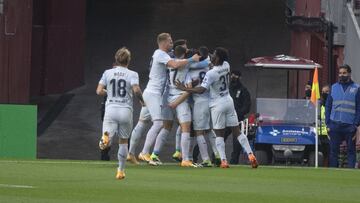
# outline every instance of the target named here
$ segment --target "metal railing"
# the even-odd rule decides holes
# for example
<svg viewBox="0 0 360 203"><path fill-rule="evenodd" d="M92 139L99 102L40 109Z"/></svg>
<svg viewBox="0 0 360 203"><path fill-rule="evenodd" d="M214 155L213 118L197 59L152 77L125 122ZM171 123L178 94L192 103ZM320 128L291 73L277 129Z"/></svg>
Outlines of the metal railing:
<svg viewBox="0 0 360 203"><path fill-rule="evenodd" d="M347 3L346 14L346 29L345 50L345 63L351 66L352 68L352 76L353 80L359 83L360 81L360 59L359 55L360 51L360 30L358 22L354 14L353 10L353 6L351 3Z"/></svg>

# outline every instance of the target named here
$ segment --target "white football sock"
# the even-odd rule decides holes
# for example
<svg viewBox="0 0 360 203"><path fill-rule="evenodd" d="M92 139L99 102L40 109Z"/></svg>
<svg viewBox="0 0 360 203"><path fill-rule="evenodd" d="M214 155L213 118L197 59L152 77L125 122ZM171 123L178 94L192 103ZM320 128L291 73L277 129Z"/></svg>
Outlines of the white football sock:
<svg viewBox="0 0 360 203"><path fill-rule="evenodd" d="M214 132L212 131L214 130L210 130L207 135L208 135L209 140L212 150L215 155L218 154L218 153L216 145L216 136Z"/></svg>
<svg viewBox="0 0 360 203"><path fill-rule="evenodd" d="M191 160L192 162L193 158L193 152L196 145L196 139L195 137L191 137L190 135L190 139L189 152L189 160Z"/></svg>
<svg viewBox="0 0 360 203"><path fill-rule="evenodd" d="M198 135L200 136L196 136L198 147L199 145L199 149L201 156L201 157L203 161L208 160L210 160L207 147L207 143L203 135Z"/></svg>
<svg viewBox="0 0 360 203"><path fill-rule="evenodd" d="M186 132L185 134L185 132L181 134L181 144L182 158L184 161L188 161L189 159L190 143L190 133Z"/></svg>
<svg viewBox="0 0 360 203"><path fill-rule="evenodd" d="M248 155L251 153L253 153L248 141L247 137L243 134L240 134L237 138L239 142L245 151Z"/></svg>
<svg viewBox="0 0 360 203"><path fill-rule="evenodd" d="M153 152L154 154L159 155L159 154L164 143L165 143L168 136L170 132L170 131L164 128L162 128L158 136L157 136Z"/></svg>
<svg viewBox="0 0 360 203"><path fill-rule="evenodd" d="M131 136L130 140L130 144L129 153L133 155L135 155L136 148L140 140L140 139L143 135L150 124L150 122L145 122L139 121L133 130Z"/></svg>
<svg viewBox="0 0 360 203"><path fill-rule="evenodd" d="M128 144L119 144L118 155L119 166L118 168L119 170L124 171L125 167L125 164L128 153Z"/></svg>
<svg viewBox="0 0 360 203"><path fill-rule="evenodd" d="M177 129L176 134L176 151L181 151L181 129L180 125Z"/></svg>
<svg viewBox="0 0 360 203"><path fill-rule="evenodd" d="M153 121L153 125L152 126L149 130L146 136L146 138L143 149L142 148L142 153L145 154L146 154L150 153L150 149L152 145L153 145L155 141L157 136L161 129L163 124L163 121L159 120L155 120L157 121Z"/></svg>
<svg viewBox="0 0 360 203"><path fill-rule="evenodd" d="M216 144L217 150L219 153L221 160L226 160L225 145L224 138L222 137L216 137Z"/></svg>

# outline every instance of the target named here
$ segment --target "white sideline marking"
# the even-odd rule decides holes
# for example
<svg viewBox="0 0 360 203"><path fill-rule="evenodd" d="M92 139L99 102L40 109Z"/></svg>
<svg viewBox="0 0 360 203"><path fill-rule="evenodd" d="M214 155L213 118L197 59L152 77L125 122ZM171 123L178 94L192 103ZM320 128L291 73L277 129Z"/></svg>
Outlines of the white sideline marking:
<svg viewBox="0 0 360 203"><path fill-rule="evenodd" d="M11 188L26 188L28 189L37 188L33 186L22 185L18 185L4 184L0 184L0 187Z"/></svg>

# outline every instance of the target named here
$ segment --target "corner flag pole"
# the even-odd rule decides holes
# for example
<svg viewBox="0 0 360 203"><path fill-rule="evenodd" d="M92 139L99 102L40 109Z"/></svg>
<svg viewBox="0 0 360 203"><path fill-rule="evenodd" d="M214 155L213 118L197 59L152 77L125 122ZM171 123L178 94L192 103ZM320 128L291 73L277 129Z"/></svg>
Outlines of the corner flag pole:
<svg viewBox="0 0 360 203"><path fill-rule="evenodd" d="M316 102L315 107L315 168L318 168L318 153L319 155L318 150L318 129L317 131L318 127L318 102Z"/></svg>
<svg viewBox="0 0 360 203"><path fill-rule="evenodd" d="M315 106L315 168L318 168L318 130L318 100L320 97L319 85L318 80L318 69L319 68L315 67L314 76L313 75L312 91L310 100Z"/></svg>

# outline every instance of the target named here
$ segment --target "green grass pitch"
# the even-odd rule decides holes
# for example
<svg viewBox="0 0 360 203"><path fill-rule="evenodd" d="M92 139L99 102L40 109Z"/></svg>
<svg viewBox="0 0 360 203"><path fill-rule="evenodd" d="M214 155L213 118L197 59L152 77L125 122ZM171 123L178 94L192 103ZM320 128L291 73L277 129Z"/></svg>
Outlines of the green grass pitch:
<svg viewBox="0 0 360 203"><path fill-rule="evenodd" d="M360 170L345 170L280 167L261 167L257 169L252 169L248 166L234 166L229 169L211 168L182 168L173 164L156 167L145 165L136 166L128 164L126 170L126 179L120 181L115 179L117 162L83 161L68 161L48 160L24 161L0 160L0 202L129 202L158 202L180 202L184 203L193 202L221 202L225 203L234 202L327 202L360 202Z"/></svg>

